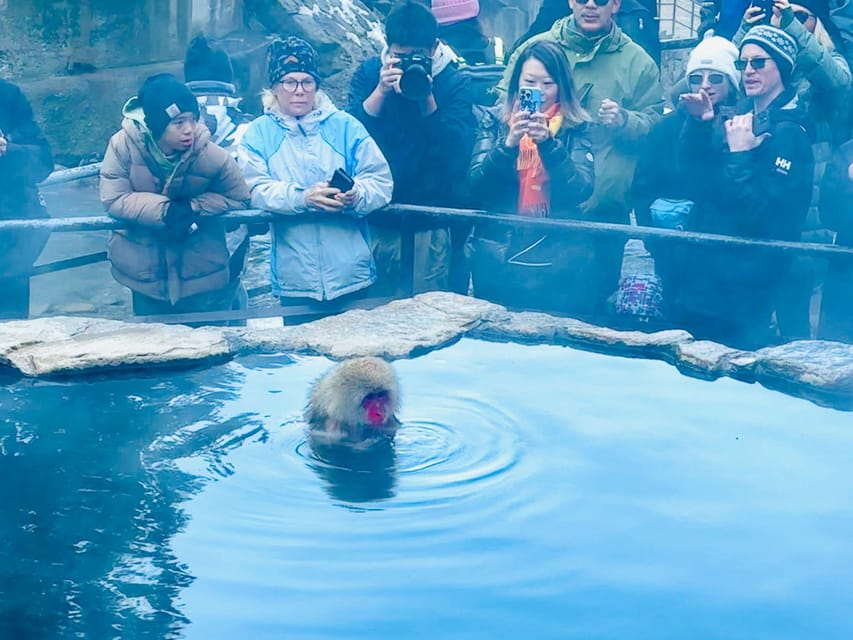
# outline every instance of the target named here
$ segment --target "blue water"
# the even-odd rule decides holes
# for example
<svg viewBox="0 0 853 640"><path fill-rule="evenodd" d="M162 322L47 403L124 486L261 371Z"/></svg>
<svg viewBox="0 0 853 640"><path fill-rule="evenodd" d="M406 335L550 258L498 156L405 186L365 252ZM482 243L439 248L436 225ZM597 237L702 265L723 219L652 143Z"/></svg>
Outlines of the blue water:
<svg viewBox="0 0 853 640"><path fill-rule="evenodd" d="M3 508L0 559L0 638L185 638L189 639L608 638L828 639L853 637L853 423L852 416L731 379L707 382L683 377L665 363L611 357L557 347L463 342L411 361L396 362L404 397L396 448L360 458L322 460L307 446L300 417L308 384L330 365L324 358L256 357L205 370L72 383L17 381L0 388L0 483Z"/></svg>

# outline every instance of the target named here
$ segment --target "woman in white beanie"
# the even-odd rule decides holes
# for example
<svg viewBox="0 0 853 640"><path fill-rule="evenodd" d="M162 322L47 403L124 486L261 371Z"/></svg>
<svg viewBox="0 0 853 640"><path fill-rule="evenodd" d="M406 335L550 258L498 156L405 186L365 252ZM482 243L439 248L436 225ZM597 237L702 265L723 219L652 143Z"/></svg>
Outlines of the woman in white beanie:
<svg viewBox="0 0 853 640"><path fill-rule="evenodd" d="M785 32L766 24L752 28L744 39L735 66L742 74L746 99L731 118L724 119L722 135L717 124L720 118L705 119L706 110L687 119L673 153L684 181L684 197L693 202L685 228L692 231L765 240L798 240L811 198L814 163L805 112L797 108L795 90L790 81L797 56L797 42ZM747 248L680 245L680 286L673 310L677 325L690 331L697 339L708 339L741 349L758 349L776 340L769 327L777 290L785 284L791 261L781 253Z"/></svg>
<svg viewBox="0 0 853 640"><path fill-rule="evenodd" d="M691 205L686 188L688 182L682 174L683 166L674 159L674 144L690 119L707 122L719 140L723 140L722 120L734 113L734 106L740 98L741 73L734 67L739 52L731 42L708 31L703 39L691 52L688 59L684 81L689 89L678 97L675 110L664 117L652 131L646 142L646 151L641 154L636 168L632 191L634 209L639 225L669 228L684 228ZM677 297L681 280L680 267L675 263L671 244L646 241L646 248L653 254L657 275L662 279L665 309Z"/></svg>

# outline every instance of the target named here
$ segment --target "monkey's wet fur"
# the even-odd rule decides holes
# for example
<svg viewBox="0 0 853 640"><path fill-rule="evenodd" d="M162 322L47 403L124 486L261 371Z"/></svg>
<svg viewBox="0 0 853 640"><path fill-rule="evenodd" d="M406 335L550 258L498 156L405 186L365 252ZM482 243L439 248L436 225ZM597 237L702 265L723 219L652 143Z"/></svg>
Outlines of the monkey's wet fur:
<svg viewBox="0 0 853 640"><path fill-rule="evenodd" d="M319 443L330 444L368 445L378 440L392 440L400 423L396 416L399 409L399 385L395 372L389 363L377 357L360 357L346 360L333 367L313 384L305 414L311 438Z"/></svg>

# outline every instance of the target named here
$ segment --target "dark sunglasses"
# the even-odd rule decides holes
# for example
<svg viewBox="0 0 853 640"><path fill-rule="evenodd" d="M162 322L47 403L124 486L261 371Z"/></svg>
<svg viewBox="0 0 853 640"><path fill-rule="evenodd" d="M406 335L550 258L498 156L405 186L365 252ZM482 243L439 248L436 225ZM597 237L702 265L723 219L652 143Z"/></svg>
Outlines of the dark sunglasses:
<svg viewBox="0 0 853 640"><path fill-rule="evenodd" d="M713 85L719 85L723 83L725 79L724 75L721 73L707 73L708 82ZM688 82L692 85L701 85L703 82L705 74L699 73L695 73L688 76Z"/></svg>
<svg viewBox="0 0 853 640"><path fill-rule="evenodd" d="M746 60L740 59L734 61L735 68L740 71L744 71L749 64L755 71L763 69L766 65L767 61L773 59L769 57L757 57Z"/></svg>
<svg viewBox="0 0 853 640"><path fill-rule="evenodd" d="M794 13L795 18L801 23L804 24L811 18L815 17L814 14L808 12L804 10L795 10Z"/></svg>
<svg viewBox="0 0 853 640"><path fill-rule="evenodd" d="M603 7L608 5L610 1L611 0L593 0L594 4L599 7ZM584 5L588 4L589 0L579 0L579 4Z"/></svg>

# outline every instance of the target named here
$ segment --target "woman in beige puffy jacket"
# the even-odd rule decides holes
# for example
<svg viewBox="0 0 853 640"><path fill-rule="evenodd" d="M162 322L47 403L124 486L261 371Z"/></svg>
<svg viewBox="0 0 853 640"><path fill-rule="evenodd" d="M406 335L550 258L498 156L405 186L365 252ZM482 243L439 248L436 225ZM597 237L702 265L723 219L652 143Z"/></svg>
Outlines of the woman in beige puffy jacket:
<svg viewBox="0 0 853 640"><path fill-rule="evenodd" d="M230 310L239 280L231 280L224 227L218 216L230 210L245 208L250 195L237 164L227 152L211 142L208 129L198 122L199 111L196 99L185 85L171 75L161 74L147 79L138 95L124 105L122 128L111 138L103 161L100 178L100 198L111 216L134 223L128 228L111 233L108 253L115 279L132 290L134 315L150 315Z"/></svg>

